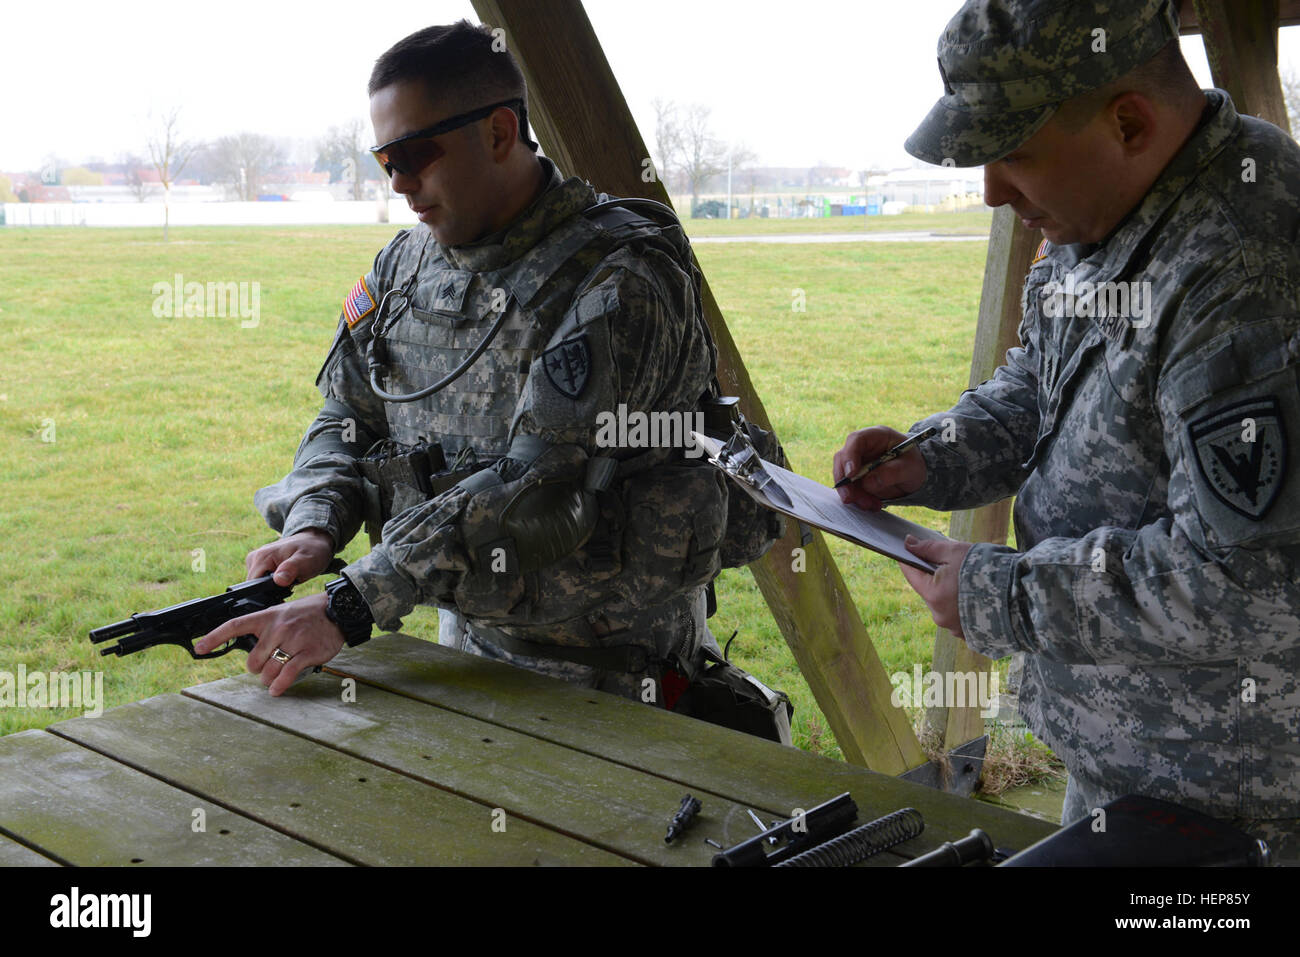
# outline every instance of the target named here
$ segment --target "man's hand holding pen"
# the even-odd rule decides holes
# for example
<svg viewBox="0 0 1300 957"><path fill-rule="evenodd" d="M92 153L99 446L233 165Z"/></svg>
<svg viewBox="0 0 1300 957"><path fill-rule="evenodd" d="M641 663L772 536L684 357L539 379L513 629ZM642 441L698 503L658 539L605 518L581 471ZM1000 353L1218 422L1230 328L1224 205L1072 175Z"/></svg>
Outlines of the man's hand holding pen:
<svg viewBox="0 0 1300 957"><path fill-rule="evenodd" d="M914 445L898 456L872 469L856 480L836 488L842 501L873 511L882 508L882 500L904 496L921 488L925 482L927 470L919 449ZM835 454L833 462L834 479L838 482L853 475L863 464L869 464L907 440L908 436L888 427L876 426L851 433L847 438L844 447Z"/></svg>
<svg viewBox="0 0 1300 957"><path fill-rule="evenodd" d="M911 553L938 567L933 574L899 563L906 580L927 605L936 624L949 630L960 639L964 639L958 609L958 571L972 543L953 541L920 541L908 535L906 544ZM885 501L915 492L926 483L927 468L916 443L922 440L919 434L905 450L869 469L857 479L837 487L841 501L873 511L879 510ZM833 459L833 477L839 482L893 452L910 437L888 427L876 426L851 433Z"/></svg>

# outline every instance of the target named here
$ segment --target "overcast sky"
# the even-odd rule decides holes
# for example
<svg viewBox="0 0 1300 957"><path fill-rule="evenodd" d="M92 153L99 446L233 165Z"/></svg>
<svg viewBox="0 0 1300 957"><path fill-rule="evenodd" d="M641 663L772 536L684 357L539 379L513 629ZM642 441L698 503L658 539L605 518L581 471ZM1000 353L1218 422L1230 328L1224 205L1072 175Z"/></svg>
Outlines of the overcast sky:
<svg viewBox="0 0 1300 957"><path fill-rule="evenodd" d="M342 6L351 16L339 19L336 5L237 0L201 4L62 0L55 5L8 4L0 77L5 103L0 119L0 171L36 170L48 154L75 163L97 158L114 162L127 152L144 153L148 113L179 104L183 133L200 140L247 130L309 143L352 116L364 118L370 136L365 86L373 61L395 41L421 27L475 16L468 0L388 0L373 7L353 2ZM935 59L935 42L960 0L802 0L796 3L761 0L585 0L586 9L646 139L652 135L655 97L709 105L720 138L750 147L762 165L805 166L820 163L849 167L910 165L902 143L942 91ZM1211 84L1199 36L1184 40L1184 50L1203 87ZM1282 67L1300 66L1300 27L1282 30Z"/></svg>

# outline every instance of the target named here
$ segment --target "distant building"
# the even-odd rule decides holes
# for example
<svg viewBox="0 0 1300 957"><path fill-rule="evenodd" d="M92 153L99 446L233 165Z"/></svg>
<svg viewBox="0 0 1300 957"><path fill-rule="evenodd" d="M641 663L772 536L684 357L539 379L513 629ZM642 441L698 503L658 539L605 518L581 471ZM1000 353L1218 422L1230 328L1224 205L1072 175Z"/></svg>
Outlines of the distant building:
<svg viewBox="0 0 1300 957"><path fill-rule="evenodd" d="M40 181L38 177L26 172L0 173L0 174L8 178L11 188L15 193L24 188L30 184L39 185Z"/></svg>
<svg viewBox="0 0 1300 957"><path fill-rule="evenodd" d="M14 190L20 201L30 203L70 202L72 198L67 187L59 186L51 186L38 183L34 183L29 180L22 188Z"/></svg>
<svg viewBox="0 0 1300 957"><path fill-rule="evenodd" d="M328 171L313 172L307 165L283 170L290 175L280 181L287 183L302 185L324 186L330 183L330 175Z"/></svg>
<svg viewBox="0 0 1300 957"><path fill-rule="evenodd" d="M982 168L931 167L915 169L896 169L884 174L871 175L867 182L867 191L882 204L901 203L907 206L939 206L954 208L982 204L984 189Z"/></svg>

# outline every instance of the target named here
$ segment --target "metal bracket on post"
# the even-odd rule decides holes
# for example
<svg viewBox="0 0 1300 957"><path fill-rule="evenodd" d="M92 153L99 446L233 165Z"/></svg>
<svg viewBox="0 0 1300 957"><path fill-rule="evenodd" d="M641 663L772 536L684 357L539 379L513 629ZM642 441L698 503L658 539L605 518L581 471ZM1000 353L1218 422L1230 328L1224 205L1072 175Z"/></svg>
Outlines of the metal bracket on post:
<svg viewBox="0 0 1300 957"><path fill-rule="evenodd" d="M899 778L961 796L970 796L980 778L989 738L984 735L958 746L940 759L927 762L900 774Z"/></svg>

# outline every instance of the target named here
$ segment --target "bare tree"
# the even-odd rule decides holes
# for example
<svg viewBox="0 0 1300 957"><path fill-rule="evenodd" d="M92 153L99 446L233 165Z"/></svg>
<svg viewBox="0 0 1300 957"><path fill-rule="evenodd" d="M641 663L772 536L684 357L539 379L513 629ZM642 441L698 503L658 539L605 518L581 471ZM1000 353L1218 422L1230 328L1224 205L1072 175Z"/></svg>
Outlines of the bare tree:
<svg viewBox="0 0 1300 957"><path fill-rule="evenodd" d="M747 188L750 195L749 205L752 212L755 204L754 197L756 190L758 173L755 167L757 155L742 142L731 146L729 152L729 165L733 182L733 191L738 192L743 188Z"/></svg>
<svg viewBox="0 0 1300 957"><path fill-rule="evenodd" d="M149 137L148 144L150 159L158 174L164 193L164 240L168 241L169 225L169 204L171 187L200 144L184 141L179 134L179 107L173 107L156 120L155 135Z"/></svg>
<svg viewBox="0 0 1300 957"><path fill-rule="evenodd" d="M670 182L671 172L681 160L682 148L680 122L676 103L657 98L651 102L656 114L655 131L655 144L658 155L657 170L659 180L664 184L665 189L671 191Z"/></svg>
<svg viewBox="0 0 1300 957"><path fill-rule="evenodd" d="M669 190L672 179L678 179L692 193L692 209L698 206L700 190L714 177L727 171L729 147L711 133L709 108L699 103L680 108L675 102L657 99L652 102L656 115L655 136L658 159L656 167L659 178ZM732 172L753 164L756 156L742 145L731 151Z"/></svg>
<svg viewBox="0 0 1300 957"><path fill-rule="evenodd" d="M219 185L221 177L217 162L215 147L213 143L206 143L196 150L186 168L188 177L194 179L204 185Z"/></svg>
<svg viewBox="0 0 1300 957"><path fill-rule="evenodd" d="M343 182L350 185L353 200L363 199L363 187L366 174L375 168L372 161L367 156L363 141L365 126L362 120L355 118L339 126L330 127L325 137L319 141L314 169L318 172L325 171L330 172L330 183Z"/></svg>
<svg viewBox="0 0 1300 957"><path fill-rule="evenodd" d="M131 193L137 202L145 202L152 191L152 183L144 178L143 174L147 162L134 153L121 154L120 164L124 170L125 182Z"/></svg>
<svg viewBox="0 0 1300 957"><path fill-rule="evenodd" d="M1285 104L1293 137L1300 133L1300 76L1293 69L1287 69L1281 72L1280 77Z"/></svg>
<svg viewBox="0 0 1300 957"><path fill-rule="evenodd" d="M691 190L693 202L697 202L702 186L726 168L727 147L712 134L710 127L710 109L702 104L692 104L685 110L681 126L681 160L685 176Z"/></svg>
<svg viewBox="0 0 1300 957"><path fill-rule="evenodd" d="M225 183L239 199L247 201L256 199L262 185L272 171L283 163L278 142L269 137L254 133L244 132L236 135L223 137L213 145L214 159L221 182Z"/></svg>
<svg viewBox="0 0 1300 957"><path fill-rule="evenodd" d="M125 175L126 184L137 202L145 203L151 191L151 184L142 177L141 170L137 167L132 167Z"/></svg>

